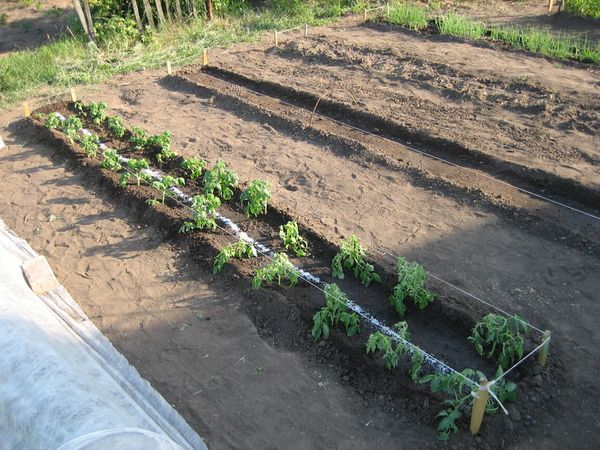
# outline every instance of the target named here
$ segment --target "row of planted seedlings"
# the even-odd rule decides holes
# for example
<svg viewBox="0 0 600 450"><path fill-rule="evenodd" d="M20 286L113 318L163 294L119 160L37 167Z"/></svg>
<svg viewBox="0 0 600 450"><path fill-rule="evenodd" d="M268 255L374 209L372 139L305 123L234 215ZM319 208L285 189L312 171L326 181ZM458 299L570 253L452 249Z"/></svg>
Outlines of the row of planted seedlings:
<svg viewBox="0 0 600 450"><path fill-rule="evenodd" d="M221 232L230 241L234 235L237 241L226 244L221 238L212 265L215 275L233 260L265 259L268 263L261 266L251 262L252 288L267 286L296 286L300 280L323 292L323 305L312 316L311 333L315 340L326 339L333 333L344 333L352 339L363 341L364 351L391 370L397 370L403 360L407 361L408 375L415 383L428 386L433 393L444 396L437 424L438 438L444 440L457 431L462 416L467 417L484 374L480 370L466 368L458 372L424 352L412 339L408 324L406 317L408 311L416 317L435 302L436 295L425 287L426 271L417 263L398 256L393 283L390 274L380 275L375 266L367 261L365 251L356 235L341 241L336 251L331 252L332 245L309 230L301 234L298 223L285 213L267 208L271 198L269 182L253 180L243 190L238 187L240 177L222 161L217 161L212 167L200 157L182 158L172 150L170 131L150 136L142 128L127 129L121 117L107 115L105 103L72 102L49 105L34 114L33 123L59 133L68 146L84 154L90 164L96 164L109 173L114 173L123 189L145 188L146 202L151 208L179 210L174 216L180 234ZM498 410L498 400L502 403L516 400L517 385L503 377L503 372L522 359L527 345L531 346L529 325L521 319L492 313L477 321L471 319L472 329L467 339L477 354L494 362L497 381L489 388L493 394L486 406L486 412L492 414ZM243 223L265 239L253 240L229 219ZM317 269L318 276L300 269L304 259ZM362 301L358 306L340 286L342 282L353 294L353 299ZM365 301L384 321L376 320L365 307ZM364 295L364 288L372 289L376 285L373 295ZM330 268L326 272L315 260ZM278 247L281 251L272 251L269 247ZM431 317L426 317L420 324L430 321ZM320 278L337 281L327 283ZM324 260L332 256L330 264ZM219 214L224 209L227 216Z"/></svg>

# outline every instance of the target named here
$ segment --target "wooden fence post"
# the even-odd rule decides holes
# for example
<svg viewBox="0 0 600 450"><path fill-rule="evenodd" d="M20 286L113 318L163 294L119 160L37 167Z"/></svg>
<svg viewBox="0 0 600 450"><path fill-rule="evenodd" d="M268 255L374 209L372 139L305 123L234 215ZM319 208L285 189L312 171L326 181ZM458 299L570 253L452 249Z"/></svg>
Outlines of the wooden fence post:
<svg viewBox="0 0 600 450"><path fill-rule="evenodd" d="M146 18L148 22L149 25L153 28L155 28L155 22L154 20L152 8L149 2L149 0L142 0L145 12Z"/></svg>
<svg viewBox="0 0 600 450"><path fill-rule="evenodd" d="M473 404L471 416L470 427L470 431L472 435L476 435L479 432L485 412L488 401L489 395L488 386L488 382L486 378L482 378L480 381L480 388L475 397Z"/></svg>
<svg viewBox="0 0 600 450"><path fill-rule="evenodd" d="M181 21L183 17L182 12L180 1L181 0L175 0L176 13L179 21L180 20Z"/></svg>
<svg viewBox="0 0 600 450"><path fill-rule="evenodd" d="M73 0L73 5L85 33L89 36L87 24L87 22L81 5L80 0Z"/></svg>
<svg viewBox="0 0 600 450"><path fill-rule="evenodd" d="M549 330L545 330L542 336L542 342L546 341L545 345L543 346L538 355L538 361L539 365L543 367L546 365L549 352L549 345L551 333Z"/></svg>
<svg viewBox="0 0 600 450"><path fill-rule="evenodd" d="M89 39L93 42L95 41L95 35L93 23L90 9L88 0L81 0L83 4L83 9L87 24L88 34Z"/></svg>
<svg viewBox="0 0 600 450"><path fill-rule="evenodd" d="M214 20L213 19L212 2L212 0L205 0L205 4L207 16L207 20L210 21Z"/></svg>
<svg viewBox="0 0 600 450"><path fill-rule="evenodd" d="M143 31L143 27L137 3L137 0L131 0L132 7L133 9L137 27L140 33L144 32Z"/></svg>

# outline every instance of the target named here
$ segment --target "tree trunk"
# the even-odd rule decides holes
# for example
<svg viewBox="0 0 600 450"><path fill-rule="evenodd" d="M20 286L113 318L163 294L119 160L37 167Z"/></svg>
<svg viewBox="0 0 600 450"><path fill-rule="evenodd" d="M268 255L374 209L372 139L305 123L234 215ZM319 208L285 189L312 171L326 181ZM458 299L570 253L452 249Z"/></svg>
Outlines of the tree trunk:
<svg viewBox="0 0 600 450"><path fill-rule="evenodd" d="M165 22L165 17L162 8L161 1L159 0L155 0L155 4L157 9L158 17L159 15L159 20L161 24Z"/></svg>
<svg viewBox="0 0 600 450"><path fill-rule="evenodd" d="M143 33L143 28L140 16L138 7L137 2L136 0L131 0L132 5L136 22L137 27L141 34L142 31Z"/></svg>
<svg viewBox="0 0 600 450"><path fill-rule="evenodd" d="M92 18L88 0L82 0L83 6L84 11L87 24L88 31L88 35L89 39L93 42L95 41L95 36Z"/></svg>
<svg viewBox="0 0 600 450"><path fill-rule="evenodd" d="M153 13L149 0L142 0L143 2L145 12L147 20L149 24L152 28L155 28L155 24L153 16Z"/></svg>
<svg viewBox="0 0 600 450"><path fill-rule="evenodd" d="M207 15L207 19L208 21L212 21L213 17L212 6L212 0L205 0L206 11Z"/></svg>

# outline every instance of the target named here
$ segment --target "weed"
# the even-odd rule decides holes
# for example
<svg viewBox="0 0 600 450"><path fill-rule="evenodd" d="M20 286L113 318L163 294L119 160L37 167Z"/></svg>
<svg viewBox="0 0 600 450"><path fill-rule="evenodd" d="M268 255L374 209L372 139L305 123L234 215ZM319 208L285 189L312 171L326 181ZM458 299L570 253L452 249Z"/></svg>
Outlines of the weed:
<svg viewBox="0 0 600 450"><path fill-rule="evenodd" d="M107 148L102 153L103 157L103 161L101 163L101 167L105 169L112 170L117 172L121 170L122 166L119 159L118 154L116 150Z"/></svg>
<svg viewBox="0 0 600 450"><path fill-rule="evenodd" d="M158 135L154 135L149 137L146 142L146 146L155 146L159 148L159 151L156 155L157 161L160 163L174 158L178 155L173 151L171 149L171 143L172 133L169 131L165 131Z"/></svg>
<svg viewBox="0 0 600 450"><path fill-rule="evenodd" d="M224 200L229 200L233 196L233 192L232 188L238 184L239 179L236 173L228 169L223 161L218 161L211 170L207 170L204 175L203 182L204 180L204 192L207 194L214 194L215 192Z"/></svg>
<svg viewBox="0 0 600 450"><path fill-rule="evenodd" d="M572 14L600 19L600 0L565 0L565 10Z"/></svg>
<svg viewBox="0 0 600 450"><path fill-rule="evenodd" d="M401 317L406 313L405 298L411 298L416 306L420 309L423 309L435 299L434 294L425 289L424 285L426 273L423 267L416 262L410 263L404 258L400 256L397 260L397 268L398 282L394 288L392 295L390 297L390 302Z"/></svg>
<svg viewBox="0 0 600 450"><path fill-rule="evenodd" d="M188 232L197 229L206 229L204 228L214 229L218 226L216 225L217 209L221 203L220 199L212 194L206 194L204 195L198 195L194 196L191 208L193 221L186 221L180 228L179 232L182 233Z"/></svg>
<svg viewBox="0 0 600 450"><path fill-rule="evenodd" d="M247 188L242 193L240 197L241 205L248 218L252 215L256 217L260 214L266 214L267 210L267 204L271 197L271 193L269 184L267 181L259 180L253 180Z"/></svg>
<svg viewBox="0 0 600 450"><path fill-rule="evenodd" d="M289 260L287 255L283 252L279 252L268 265L255 271L255 275L252 281L252 287L258 289L265 282L273 284L281 285L282 280L289 280L289 286L295 286L300 276L299 272Z"/></svg>
<svg viewBox="0 0 600 450"><path fill-rule="evenodd" d="M488 314L479 322L475 326L468 340L472 342L476 350L479 354L488 358L496 358L500 366L505 369L511 364L521 359L524 351L524 339L521 333L521 328L526 335L530 327L515 317L507 317L497 314Z"/></svg>
<svg viewBox="0 0 600 450"><path fill-rule="evenodd" d="M352 235L346 240L341 242L339 251L333 259L332 264L333 277L344 278L344 269L351 270L355 278L359 279L365 286L369 286L372 281L381 282L381 278L374 270L374 266L366 262L365 257L365 253L357 237Z"/></svg>
<svg viewBox="0 0 600 450"><path fill-rule="evenodd" d="M99 138L97 134L93 133L89 134L84 134L80 139L79 143L88 158L95 157L97 153L98 147Z"/></svg>
<svg viewBox="0 0 600 450"><path fill-rule="evenodd" d="M62 123L60 119L60 117L58 113L54 112L49 114L48 115L44 123L44 126L49 129L56 129L60 127Z"/></svg>
<svg viewBox="0 0 600 450"><path fill-rule="evenodd" d="M120 138L124 136L126 129L125 130L124 122L122 118L118 116L114 116L107 119L107 125L115 137Z"/></svg>
<svg viewBox="0 0 600 450"><path fill-rule="evenodd" d="M189 172L189 176L191 180L195 180L199 178L202 174L203 170L208 166L206 161L199 158L190 158L188 159L184 159L181 164L181 167Z"/></svg>
<svg viewBox="0 0 600 450"><path fill-rule="evenodd" d="M185 180L180 177L176 177L165 175L160 180L156 180L152 181L151 186L158 190L161 194L161 204L164 204L167 191L174 186L181 186L185 184Z"/></svg>
<svg viewBox="0 0 600 450"><path fill-rule="evenodd" d="M360 320L357 314L349 310L347 305L348 301L346 294L343 293L336 284L327 284L324 289L325 297L325 306L320 309L313 317L312 335L316 340L322 336L328 338L330 331L330 327L335 326L341 322L344 326L348 336L352 336L360 332Z"/></svg>
<svg viewBox="0 0 600 450"><path fill-rule="evenodd" d="M245 257L256 257L257 253L253 244L241 239L238 242L228 245L221 250L214 259L213 268L213 273L216 274L220 272L224 266L232 258L241 259Z"/></svg>
<svg viewBox="0 0 600 450"><path fill-rule="evenodd" d="M283 242L286 249L287 250L291 249L297 257L298 256L302 257L308 255L308 243L304 237L300 236L297 222L293 221L289 221L285 224L280 226L279 231L279 235Z"/></svg>

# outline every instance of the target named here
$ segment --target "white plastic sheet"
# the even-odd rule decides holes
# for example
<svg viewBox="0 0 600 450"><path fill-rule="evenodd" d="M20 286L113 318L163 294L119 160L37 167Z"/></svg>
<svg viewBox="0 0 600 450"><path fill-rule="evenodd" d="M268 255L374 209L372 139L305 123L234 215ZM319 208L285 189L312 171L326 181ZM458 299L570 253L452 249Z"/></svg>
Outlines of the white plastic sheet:
<svg viewBox="0 0 600 450"><path fill-rule="evenodd" d="M62 286L39 297L33 294L22 275L21 265L27 260L38 256L26 243L8 231L0 219L0 450L45 449L78 450L115 449L134 450L141 449L206 449L201 439L178 414L137 372L97 329Z"/></svg>

